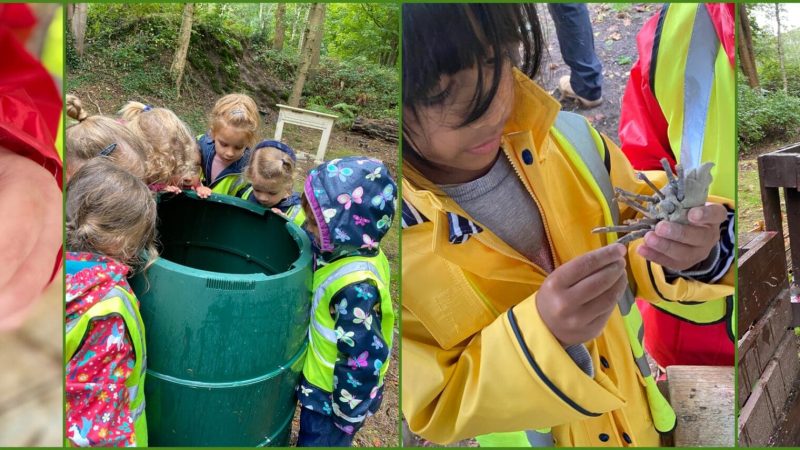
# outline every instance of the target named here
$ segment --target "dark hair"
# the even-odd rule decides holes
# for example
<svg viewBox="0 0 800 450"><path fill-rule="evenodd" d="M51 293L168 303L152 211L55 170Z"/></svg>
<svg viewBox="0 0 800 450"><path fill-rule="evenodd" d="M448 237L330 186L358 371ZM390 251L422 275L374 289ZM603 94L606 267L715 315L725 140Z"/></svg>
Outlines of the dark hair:
<svg viewBox="0 0 800 450"><path fill-rule="evenodd" d="M403 104L416 115L416 107L422 104L435 104L439 99L431 97L442 75L448 75L475 66L480 67L493 52L498 61L490 80L483 80L483 71L479 71L471 106L461 126L474 122L487 111L498 89L504 64L499 59L509 57L528 77L534 77L538 71L541 60L543 40L535 4L403 4Z"/></svg>

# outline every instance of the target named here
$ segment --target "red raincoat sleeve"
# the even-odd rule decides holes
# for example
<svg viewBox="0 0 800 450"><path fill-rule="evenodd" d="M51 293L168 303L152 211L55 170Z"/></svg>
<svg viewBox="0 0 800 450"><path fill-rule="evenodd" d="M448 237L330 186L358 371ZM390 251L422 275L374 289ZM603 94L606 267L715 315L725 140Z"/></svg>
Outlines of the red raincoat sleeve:
<svg viewBox="0 0 800 450"><path fill-rule="evenodd" d="M25 5L0 5L0 53L4 60L0 67L0 146L36 162L52 174L57 185L62 188L62 164L55 147L55 141L63 108L60 92L48 71L31 55L25 49L19 39L19 32L27 24L29 28L36 23ZM54 268L53 277L57 271L62 258L60 250Z"/></svg>

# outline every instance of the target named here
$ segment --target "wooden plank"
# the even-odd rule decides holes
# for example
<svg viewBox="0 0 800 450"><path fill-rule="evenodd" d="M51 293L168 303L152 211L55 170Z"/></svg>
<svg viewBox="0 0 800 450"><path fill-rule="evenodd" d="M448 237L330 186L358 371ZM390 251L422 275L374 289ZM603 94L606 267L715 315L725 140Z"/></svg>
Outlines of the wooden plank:
<svg viewBox="0 0 800 450"><path fill-rule="evenodd" d="M766 444L781 420L795 380L800 370L800 364L797 353L799 339L791 332L784 330L779 337L779 341L762 374L752 388L752 392L741 411L739 422L741 430L746 431L740 435L740 445L744 445L742 440L749 440L749 445L761 446Z"/></svg>
<svg viewBox="0 0 800 450"><path fill-rule="evenodd" d="M800 357L798 357L798 350L800 347L800 339L795 335L793 331L785 331L774 357L779 365L781 373L781 377L785 386L787 393L791 390L800 373Z"/></svg>
<svg viewBox="0 0 800 450"><path fill-rule="evenodd" d="M800 192L796 188L790 188L786 187L784 192L786 207L786 218L788 227L789 243L793 271L796 280L800 280Z"/></svg>
<svg viewBox="0 0 800 450"><path fill-rule="evenodd" d="M741 232L738 237L738 248L740 253L745 253L746 251L751 249L766 239L770 236L768 233L760 232Z"/></svg>
<svg viewBox="0 0 800 450"><path fill-rule="evenodd" d="M669 366L667 372L669 398L677 417L677 426L674 433L675 447L713 446L718 447L732 447L734 443L734 367L686 366Z"/></svg>
<svg viewBox="0 0 800 450"><path fill-rule="evenodd" d="M797 154L790 149L783 149L759 156L758 160L759 172L759 180L762 185L768 187L797 187Z"/></svg>
<svg viewBox="0 0 800 450"><path fill-rule="evenodd" d="M742 436L747 436L749 446L765 446L776 424L776 419L772 410L768 402L768 396L762 384L756 383L748 400L740 411L739 420L739 427L740 445L743 445L742 440Z"/></svg>
<svg viewBox="0 0 800 450"><path fill-rule="evenodd" d="M764 315L744 336L738 343L738 356L737 363L740 375L739 390L739 405L742 406L750 394L752 387L761 376L767 365L772 358L781 339L786 333L790 317L790 305L788 299L788 290L783 290L769 305Z"/></svg>
<svg viewBox="0 0 800 450"><path fill-rule="evenodd" d="M737 358L737 367L740 373L739 386L740 391L739 400L739 406L742 407L751 393L752 386L758 379L761 373L761 369L759 365L756 342L756 330L755 328L748 331L738 344Z"/></svg>
<svg viewBox="0 0 800 450"><path fill-rule="evenodd" d="M765 220L765 227L767 231L782 232L781 207L778 187L782 185L777 180L771 179L776 162L767 154L759 156L758 160L759 182L762 201L762 208ZM771 182L776 181L776 183Z"/></svg>
<svg viewBox="0 0 800 450"><path fill-rule="evenodd" d="M781 234L774 232L765 232L769 235L757 245L739 257L739 287L738 291L739 299L739 308L738 333L740 337L762 316L769 303L780 291L788 286L787 274L785 262L784 243Z"/></svg>

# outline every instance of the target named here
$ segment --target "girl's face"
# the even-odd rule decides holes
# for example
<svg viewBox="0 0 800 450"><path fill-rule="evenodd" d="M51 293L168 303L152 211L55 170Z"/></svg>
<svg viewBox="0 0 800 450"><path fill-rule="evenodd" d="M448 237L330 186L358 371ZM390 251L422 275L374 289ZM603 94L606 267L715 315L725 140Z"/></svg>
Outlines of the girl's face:
<svg viewBox="0 0 800 450"><path fill-rule="evenodd" d="M502 73L497 92L485 113L474 122L460 126L469 113L478 77L478 69L474 67L441 77L438 86L432 94L435 104L419 104L416 116L410 108L404 108L404 119L407 131L406 137L416 153L410 156L410 162L430 180L440 184L455 184L473 180L485 174L491 167L498 155L503 128L512 111L514 94L513 76L510 62L505 58ZM484 88L488 90L493 73L493 65L488 61L482 68Z"/></svg>
<svg viewBox="0 0 800 450"><path fill-rule="evenodd" d="M226 164L230 164L238 160L242 157L247 146L247 133L243 130L238 128L222 125L217 130L211 132L212 139L214 139L216 155Z"/></svg>
<svg viewBox="0 0 800 450"><path fill-rule="evenodd" d="M301 205L306 216L306 220L303 226L311 236L313 236L315 243L318 247L321 245L321 238L318 225L317 223L311 207L305 197L304 195L302 199Z"/></svg>
<svg viewBox="0 0 800 450"><path fill-rule="evenodd" d="M290 187L287 187L284 183L279 180L273 179L267 179L257 175L252 179L253 194L258 202L263 206L270 208L274 207L283 199L290 195Z"/></svg>
<svg viewBox="0 0 800 450"><path fill-rule="evenodd" d="M188 157L189 159L179 170L178 177L175 184L184 189L189 189L200 185L201 163L200 155L198 151L192 151Z"/></svg>

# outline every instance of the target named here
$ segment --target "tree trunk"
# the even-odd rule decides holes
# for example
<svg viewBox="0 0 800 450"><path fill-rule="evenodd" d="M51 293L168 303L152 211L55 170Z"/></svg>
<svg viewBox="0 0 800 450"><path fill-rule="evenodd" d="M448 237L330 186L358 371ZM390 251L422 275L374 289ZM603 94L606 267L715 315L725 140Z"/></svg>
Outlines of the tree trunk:
<svg viewBox="0 0 800 450"><path fill-rule="evenodd" d="M396 120L388 119L367 119L358 116L351 127L351 131L357 132L365 135L382 139L394 143L398 141L398 125Z"/></svg>
<svg viewBox="0 0 800 450"><path fill-rule="evenodd" d="M84 3L78 3L73 6L71 13L69 16L70 22L70 28L74 38L75 48L79 56L83 56L85 48L85 38L87 22L88 4Z"/></svg>
<svg viewBox="0 0 800 450"><path fill-rule="evenodd" d="M286 27L285 23L286 3L278 3L276 11L276 21L275 34L273 44L273 49L279 51L283 49Z"/></svg>
<svg viewBox="0 0 800 450"><path fill-rule="evenodd" d="M784 61L781 32L780 19L780 4L776 3L775 6L775 11L777 26L777 36L778 54L783 84L783 88L784 92L788 92L788 84Z"/></svg>
<svg viewBox="0 0 800 450"><path fill-rule="evenodd" d="M180 89L186 63L189 45L191 38L191 32L193 19L194 3L186 3L183 10L182 22L175 54L173 62L170 69L171 74L175 80L176 86L177 97L180 98Z"/></svg>
<svg viewBox="0 0 800 450"><path fill-rule="evenodd" d="M738 34L737 44L740 64L743 72L748 81L748 85L753 89L759 88L759 83L752 40L752 31L746 8L744 4L737 4L740 19L737 23L737 36Z"/></svg>
<svg viewBox="0 0 800 450"><path fill-rule="evenodd" d="M317 3L313 3L309 12L309 19L304 33L307 37L300 55L300 62L296 79L293 88L292 93L288 101L288 106L298 107L302 93L303 88L310 69L315 49L320 45L321 37L318 30L322 25L323 16L322 11L324 4Z"/></svg>
<svg viewBox="0 0 800 450"><path fill-rule="evenodd" d="M326 9L326 3L321 3L318 9L317 13L319 16L316 20L319 25L316 30L316 44L313 51L310 69L313 73L318 68L321 50L321 46L324 35L324 21Z"/></svg>

